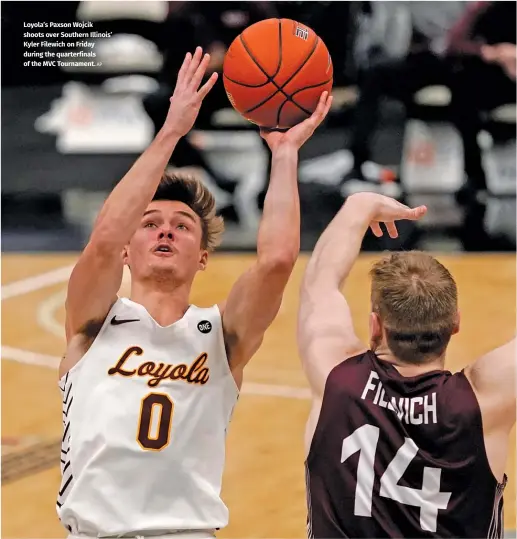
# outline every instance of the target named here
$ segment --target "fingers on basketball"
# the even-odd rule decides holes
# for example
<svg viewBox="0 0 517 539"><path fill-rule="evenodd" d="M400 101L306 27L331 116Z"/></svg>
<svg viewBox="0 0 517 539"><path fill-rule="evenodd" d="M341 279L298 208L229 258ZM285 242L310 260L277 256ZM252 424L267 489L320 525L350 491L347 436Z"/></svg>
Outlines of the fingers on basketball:
<svg viewBox="0 0 517 539"><path fill-rule="evenodd" d="M320 97L317 107L314 112L310 118L310 119L316 128L324 119L328 113L330 109L332 102L332 96L330 96L328 91L324 91Z"/></svg>
<svg viewBox="0 0 517 539"><path fill-rule="evenodd" d="M326 92L323 92L319 102L318 106L322 105L323 109L323 118L327 115L331 107L333 99L333 97L328 91L324 91Z"/></svg>

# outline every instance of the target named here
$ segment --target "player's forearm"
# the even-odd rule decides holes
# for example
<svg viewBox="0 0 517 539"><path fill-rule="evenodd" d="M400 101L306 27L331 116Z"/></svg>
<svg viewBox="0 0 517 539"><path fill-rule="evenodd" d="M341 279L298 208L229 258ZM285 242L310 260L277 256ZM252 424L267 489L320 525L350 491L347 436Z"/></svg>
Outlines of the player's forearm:
<svg viewBox="0 0 517 539"><path fill-rule="evenodd" d="M362 203L360 199L350 196L321 236L316 245L306 270L304 281L304 286L319 286L323 283L327 286L340 288L349 274L360 252L362 241L371 221L371 208Z"/></svg>
<svg viewBox="0 0 517 539"><path fill-rule="evenodd" d="M147 206L151 201L155 193L171 155L179 140L177 135L168 131L164 128L158 133L153 141L109 195L98 216L91 237L117 246L123 247L133 235Z"/></svg>
<svg viewBox="0 0 517 539"><path fill-rule="evenodd" d="M300 242L300 210L297 175L298 161L298 152L295 148L285 145L273 151L270 180L264 203L263 213L258 233L257 248L258 257L260 261L271 262L277 261L282 263L294 265L299 254Z"/></svg>

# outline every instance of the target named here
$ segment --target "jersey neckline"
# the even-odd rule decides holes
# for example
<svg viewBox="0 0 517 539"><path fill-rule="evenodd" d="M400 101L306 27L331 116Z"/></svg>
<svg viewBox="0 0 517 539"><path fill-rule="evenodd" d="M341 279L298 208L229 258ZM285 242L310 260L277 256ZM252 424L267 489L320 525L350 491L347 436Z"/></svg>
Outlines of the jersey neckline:
<svg viewBox="0 0 517 539"><path fill-rule="evenodd" d="M439 375L451 375L452 373L447 369L434 369L417 375L409 376L405 376L401 374L393 363L379 358L375 352L371 350L367 350L376 364L377 363L390 378L396 378L401 381L410 382L420 381L427 378Z"/></svg>
<svg viewBox="0 0 517 539"><path fill-rule="evenodd" d="M158 328L163 329L169 329L177 327L182 327L185 325L187 316L192 311L194 306L191 304L188 305L187 309L184 313L183 316L171 324L164 326L158 323L145 307L141 304L134 301L129 298L125 297L121 297L120 299L125 305L130 304L143 311L152 321Z"/></svg>

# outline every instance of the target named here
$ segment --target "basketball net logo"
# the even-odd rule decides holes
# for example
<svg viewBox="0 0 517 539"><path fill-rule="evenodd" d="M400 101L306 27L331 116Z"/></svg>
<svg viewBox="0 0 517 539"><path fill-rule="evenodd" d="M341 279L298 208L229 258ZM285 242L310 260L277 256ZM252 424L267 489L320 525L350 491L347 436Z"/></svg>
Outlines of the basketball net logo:
<svg viewBox="0 0 517 539"><path fill-rule="evenodd" d="M294 33L295 37L297 37L307 41L308 37L309 37L309 33L307 29L297 25L295 28L295 32Z"/></svg>

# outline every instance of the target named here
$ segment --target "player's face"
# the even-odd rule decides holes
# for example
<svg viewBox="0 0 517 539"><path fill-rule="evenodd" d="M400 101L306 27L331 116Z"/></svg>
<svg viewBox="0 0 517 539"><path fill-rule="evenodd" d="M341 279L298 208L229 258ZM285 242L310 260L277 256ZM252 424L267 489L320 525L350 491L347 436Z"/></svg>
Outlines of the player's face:
<svg viewBox="0 0 517 539"><path fill-rule="evenodd" d="M196 272L205 268L207 259L207 251L201 248L202 232L201 222L197 214L184 203L176 201L153 201L148 207L137 230L133 236L126 251L125 263L129 265L133 279L146 279L155 277L159 279L172 279L177 282L187 282L193 280Z"/></svg>

